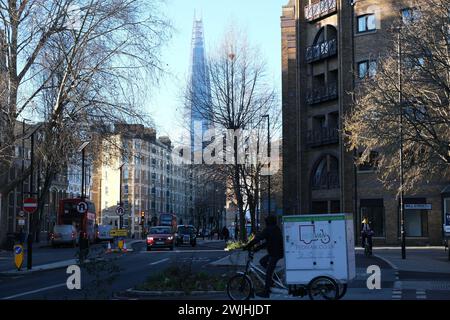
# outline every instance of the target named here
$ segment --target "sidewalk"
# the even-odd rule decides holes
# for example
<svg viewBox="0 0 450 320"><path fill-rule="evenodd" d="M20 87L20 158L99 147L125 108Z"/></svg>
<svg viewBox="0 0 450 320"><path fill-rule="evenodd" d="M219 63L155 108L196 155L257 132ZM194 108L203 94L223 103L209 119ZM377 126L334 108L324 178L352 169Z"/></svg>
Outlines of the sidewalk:
<svg viewBox="0 0 450 320"><path fill-rule="evenodd" d="M35 272L53 270L67 267L78 263L78 259L68 259L59 261L55 261L48 263L36 265L33 266L33 269L29 270L26 269L26 254L24 258L24 263L21 271L14 269L0 270L0 276L4 276L21 275L27 274ZM137 243L138 243L144 240L125 239L127 246L127 252L133 252L132 246ZM13 265L13 254L10 252L11 265ZM101 257L99 256L105 252L103 252L94 257L96 258ZM90 262L89 258L86 262Z"/></svg>
<svg viewBox="0 0 450 320"><path fill-rule="evenodd" d="M406 258L404 261L401 256L401 248L378 248L374 247L374 255L386 260L396 269L400 271L425 272L436 273L450 273L450 262L448 259L448 252L444 250L443 246L439 247L406 247Z"/></svg>

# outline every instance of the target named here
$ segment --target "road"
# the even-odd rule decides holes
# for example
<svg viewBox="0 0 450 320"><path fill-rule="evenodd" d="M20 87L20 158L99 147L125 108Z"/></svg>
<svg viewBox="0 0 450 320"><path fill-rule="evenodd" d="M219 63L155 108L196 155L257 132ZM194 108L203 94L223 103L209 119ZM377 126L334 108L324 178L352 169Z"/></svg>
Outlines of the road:
<svg viewBox="0 0 450 320"><path fill-rule="evenodd" d="M82 290L69 290L66 285L68 275L65 268L49 271L43 271L25 275L9 276L0 276L0 299L42 299L57 300L90 299L134 299L123 293L128 289L145 281L147 277L159 272L172 265L189 264L194 271L222 274L230 272L230 267L213 266L209 263L222 259L231 253L223 251L224 243L218 242L200 241L196 247L180 247L173 251L166 250L146 252L144 242L133 244L134 252L104 255L108 264L101 260L96 264L97 273L82 268ZM448 282L450 278L448 273L408 271L395 270L392 265L377 257L366 257L358 250L356 256L357 278L349 284L349 288L344 298L348 300L416 300L435 299L450 300L450 286ZM55 259L67 259L73 258L74 253L73 249L47 249L43 248L41 261L55 261ZM367 289L367 268L372 265L380 266L381 272L381 288L372 290ZM228 299L225 294L191 297L184 297L188 299ZM295 299L284 294L272 294L271 299L276 300ZM106 282L110 276L116 274L112 268L119 268L116 278L110 283ZM102 251L102 246L96 246L96 252ZM170 299L167 297L156 297L152 299Z"/></svg>

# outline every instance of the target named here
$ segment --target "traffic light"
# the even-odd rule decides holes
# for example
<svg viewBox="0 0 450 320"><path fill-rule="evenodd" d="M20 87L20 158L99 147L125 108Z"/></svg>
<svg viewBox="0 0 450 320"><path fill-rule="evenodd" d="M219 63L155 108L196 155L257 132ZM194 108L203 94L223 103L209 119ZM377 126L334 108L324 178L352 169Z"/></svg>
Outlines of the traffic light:
<svg viewBox="0 0 450 320"><path fill-rule="evenodd" d="M145 212L143 211L141 211L141 225L144 225L145 221Z"/></svg>

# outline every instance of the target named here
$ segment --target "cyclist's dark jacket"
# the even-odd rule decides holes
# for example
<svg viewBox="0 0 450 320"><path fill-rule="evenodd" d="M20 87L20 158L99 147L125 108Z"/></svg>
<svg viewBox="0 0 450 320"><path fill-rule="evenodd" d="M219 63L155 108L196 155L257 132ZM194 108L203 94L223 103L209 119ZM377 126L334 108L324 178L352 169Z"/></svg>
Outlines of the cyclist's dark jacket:
<svg viewBox="0 0 450 320"><path fill-rule="evenodd" d="M265 240L265 243L259 248L266 247L269 255L276 258L282 258L284 257L282 230L276 225L271 226L267 226L262 232L258 233L255 237L246 247L250 248L259 242Z"/></svg>

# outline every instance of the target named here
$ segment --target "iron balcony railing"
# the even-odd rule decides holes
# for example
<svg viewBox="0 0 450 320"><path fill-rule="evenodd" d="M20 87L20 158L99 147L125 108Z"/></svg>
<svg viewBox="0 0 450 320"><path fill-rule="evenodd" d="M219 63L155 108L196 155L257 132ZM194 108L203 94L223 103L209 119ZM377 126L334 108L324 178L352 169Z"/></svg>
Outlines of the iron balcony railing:
<svg viewBox="0 0 450 320"><path fill-rule="evenodd" d="M314 4L309 5L305 7L305 19L310 22L320 18L328 15L337 11L337 4L336 0L321 0L321 1Z"/></svg>
<svg viewBox="0 0 450 320"><path fill-rule="evenodd" d="M311 105L333 100L337 99L338 95L337 88L337 84L338 83L334 82L333 83L323 86L316 87L312 89L308 90L306 99L307 103Z"/></svg>
<svg viewBox="0 0 450 320"><path fill-rule="evenodd" d="M337 42L336 38L331 40L325 41L317 44L313 46L307 47L306 52L306 59L307 63L310 63L324 59L334 56L337 54Z"/></svg>
<svg viewBox="0 0 450 320"><path fill-rule="evenodd" d="M311 147L316 147L330 144L334 144L339 142L339 135L338 130L337 128L323 127L323 128L316 130L311 130L307 131L307 145Z"/></svg>
<svg viewBox="0 0 450 320"><path fill-rule="evenodd" d="M328 172L330 173L325 173L319 176L315 176L313 179L313 183L312 188L313 190L334 189L336 189L340 187L339 178L339 174L336 172Z"/></svg>

